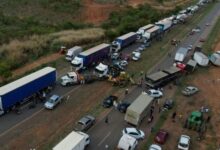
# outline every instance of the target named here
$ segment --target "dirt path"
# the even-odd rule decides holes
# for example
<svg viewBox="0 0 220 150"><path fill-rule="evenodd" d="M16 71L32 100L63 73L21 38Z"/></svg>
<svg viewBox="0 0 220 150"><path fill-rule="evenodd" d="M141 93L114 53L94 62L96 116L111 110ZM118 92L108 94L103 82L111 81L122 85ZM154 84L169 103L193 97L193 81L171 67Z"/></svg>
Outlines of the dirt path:
<svg viewBox="0 0 220 150"><path fill-rule="evenodd" d="M12 74L13 74L12 77L19 76L20 76L26 72L31 71L31 70L40 66L44 64L46 64L50 62L52 62L64 56L58 53L54 53L56 54L53 54L39 58L39 59L31 63L29 63L22 67L15 70L14 70Z"/></svg>

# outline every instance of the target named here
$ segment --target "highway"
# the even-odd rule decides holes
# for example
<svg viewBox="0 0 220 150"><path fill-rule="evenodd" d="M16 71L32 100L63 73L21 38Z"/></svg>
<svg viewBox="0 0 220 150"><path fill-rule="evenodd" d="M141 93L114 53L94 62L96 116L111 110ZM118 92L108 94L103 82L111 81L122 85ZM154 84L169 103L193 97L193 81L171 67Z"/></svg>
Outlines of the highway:
<svg viewBox="0 0 220 150"><path fill-rule="evenodd" d="M91 137L91 143L88 148L90 150L102 150L106 149L105 146L108 145L108 149L112 150L115 149L121 136L122 136L122 129L129 126L124 120L124 115L113 108L112 108L109 113L108 115L109 119L109 124L106 124L104 121L105 118L96 123L94 127L88 132ZM180 46L187 47L188 45L192 45L195 46L199 43L199 39L202 38L206 39L212 28L220 15L220 2L218 2L210 12L199 22L198 26L200 26L201 30L201 32L196 34L185 37L185 39L181 41L181 44L177 47L170 51L171 53L171 57L167 56L163 56L165 57L148 72L154 72L160 69L163 69L173 65L173 62L176 51ZM130 94L126 96L123 100L124 101L132 102L142 91L142 89L137 87ZM144 122L139 128L145 131L145 133L149 132L149 126L147 130L147 128ZM210 25L208 26L205 24L209 23Z"/></svg>

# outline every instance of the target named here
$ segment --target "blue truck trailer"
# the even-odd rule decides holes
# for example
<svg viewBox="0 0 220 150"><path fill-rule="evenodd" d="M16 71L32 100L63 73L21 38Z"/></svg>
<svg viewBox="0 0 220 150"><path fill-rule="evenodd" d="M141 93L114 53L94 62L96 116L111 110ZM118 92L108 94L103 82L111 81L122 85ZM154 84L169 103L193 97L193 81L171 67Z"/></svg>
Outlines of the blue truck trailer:
<svg viewBox="0 0 220 150"><path fill-rule="evenodd" d="M134 32L129 32L131 33L128 33L117 38L112 42L111 51L113 52L117 52L124 48L125 47L136 41L138 37L138 34Z"/></svg>
<svg viewBox="0 0 220 150"><path fill-rule="evenodd" d="M71 62L76 71L78 71L86 68L89 67L89 66L94 64L94 65L100 61L101 61L109 56L110 50L110 44L102 43L104 44L101 44L85 51L80 53L77 57L74 58L72 62Z"/></svg>
<svg viewBox="0 0 220 150"><path fill-rule="evenodd" d="M41 90L50 86L54 85L56 81L56 69L51 67L46 67L33 73L17 80L8 84L4 85L5 86L0 87L0 115L1 115L7 112L12 109L15 105L19 105L20 104L28 98L37 93Z"/></svg>

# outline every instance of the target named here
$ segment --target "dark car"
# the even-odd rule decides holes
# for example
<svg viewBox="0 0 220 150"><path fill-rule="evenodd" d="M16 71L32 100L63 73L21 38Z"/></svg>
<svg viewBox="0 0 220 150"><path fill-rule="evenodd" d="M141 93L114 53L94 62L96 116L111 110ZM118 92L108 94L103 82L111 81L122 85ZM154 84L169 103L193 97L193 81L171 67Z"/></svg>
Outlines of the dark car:
<svg viewBox="0 0 220 150"><path fill-rule="evenodd" d="M118 109L121 113L125 113L127 109L130 105L130 103L125 103L127 102L118 104Z"/></svg>
<svg viewBox="0 0 220 150"><path fill-rule="evenodd" d="M168 109L169 110L173 108L174 104L173 100L169 99L167 99L164 103L163 108Z"/></svg>
<svg viewBox="0 0 220 150"><path fill-rule="evenodd" d="M104 108L108 108L112 106L113 106L113 102L118 99L118 97L111 95L109 96L108 97L104 99L102 104Z"/></svg>
<svg viewBox="0 0 220 150"><path fill-rule="evenodd" d="M87 131L95 122L95 117L88 115L84 117L79 120L76 124L74 128L74 130L79 131Z"/></svg>
<svg viewBox="0 0 220 150"><path fill-rule="evenodd" d="M159 144L164 144L166 141L168 137L168 132L164 130L159 130L161 131L158 131L154 139L155 142Z"/></svg>

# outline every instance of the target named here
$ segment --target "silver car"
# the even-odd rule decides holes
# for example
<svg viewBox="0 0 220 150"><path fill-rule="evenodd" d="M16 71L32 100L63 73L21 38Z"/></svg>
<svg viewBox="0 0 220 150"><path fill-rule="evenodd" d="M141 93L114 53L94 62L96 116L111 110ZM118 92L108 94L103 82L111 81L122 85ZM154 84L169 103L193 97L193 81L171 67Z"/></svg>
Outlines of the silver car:
<svg viewBox="0 0 220 150"><path fill-rule="evenodd" d="M62 99L60 96L56 95L52 95L45 103L45 105L44 103L45 108L50 109L52 110L57 104L61 103L61 99Z"/></svg>
<svg viewBox="0 0 220 150"><path fill-rule="evenodd" d="M190 96L198 92L200 90L196 87L192 86L188 86L182 90L182 94L186 96Z"/></svg>
<svg viewBox="0 0 220 150"><path fill-rule="evenodd" d="M92 115L88 115L84 117L79 120L76 124L74 128L76 131L85 131L89 129L90 127L94 125L95 121L95 117L91 116Z"/></svg>

